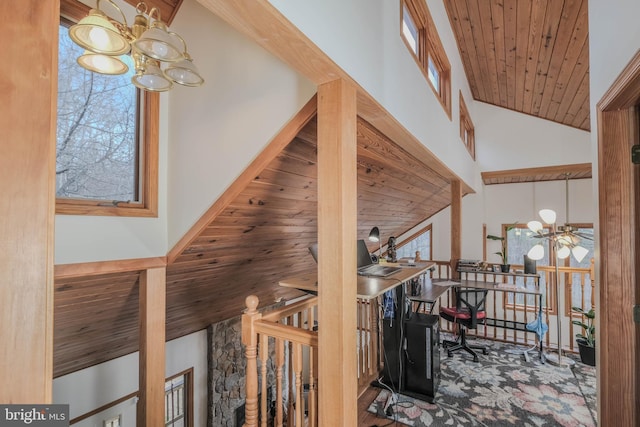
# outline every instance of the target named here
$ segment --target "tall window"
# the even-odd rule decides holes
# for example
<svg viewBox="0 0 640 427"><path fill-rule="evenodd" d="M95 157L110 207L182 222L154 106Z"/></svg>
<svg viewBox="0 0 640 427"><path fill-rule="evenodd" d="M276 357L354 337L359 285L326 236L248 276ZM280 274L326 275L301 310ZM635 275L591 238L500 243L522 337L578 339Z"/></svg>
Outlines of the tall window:
<svg viewBox="0 0 640 427"><path fill-rule="evenodd" d="M402 21L401 30L401 35L405 43L411 52L448 116L451 120L451 98L450 65L430 14L427 7L425 0L401 0Z"/></svg>
<svg viewBox="0 0 640 427"><path fill-rule="evenodd" d="M475 132L473 123L471 119L465 102L461 92L459 94L460 113L459 111L460 125L460 135L461 139L469 152L472 158L475 159Z"/></svg>
<svg viewBox="0 0 640 427"><path fill-rule="evenodd" d="M430 223L429 225L398 244L396 253L398 258L402 258L407 257L412 258L416 256L416 252L420 251L420 258L423 260L428 260L432 259L432 226Z"/></svg>
<svg viewBox="0 0 640 427"><path fill-rule="evenodd" d="M68 28L88 13L88 8L75 0L61 0L61 17L59 30L58 103L56 169L56 213L69 214L155 216L157 211L157 95L143 94L130 81L134 68L130 56L121 57L129 67L129 72L118 76L108 76L88 71L76 64L76 58L84 53L68 36Z"/></svg>
<svg viewBox="0 0 640 427"><path fill-rule="evenodd" d="M192 405L193 397L192 398L193 389L192 385L193 372L192 368L187 371L178 374L168 379L165 384L165 427L192 427L193 423L191 417L193 413Z"/></svg>

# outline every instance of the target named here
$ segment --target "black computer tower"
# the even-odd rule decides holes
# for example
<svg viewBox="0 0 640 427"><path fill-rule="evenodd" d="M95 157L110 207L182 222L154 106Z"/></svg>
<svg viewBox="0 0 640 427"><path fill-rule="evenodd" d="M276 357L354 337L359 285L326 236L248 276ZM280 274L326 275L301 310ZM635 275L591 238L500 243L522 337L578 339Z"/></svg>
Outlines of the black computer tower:
<svg viewBox="0 0 640 427"><path fill-rule="evenodd" d="M435 396L440 380L440 360L438 316L420 313L411 313L404 323L405 339L403 346L406 349L403 366L404 375L401 393L432 402Z"/></svg>
<svg viewBox="0 0 640 427"><path fill-rule="evenodd" d="M401 363L401 358L403 354L401 347L402 322L394 318L395 319L383 319L383 347L384 355L382 379L383 383L395 390L400 387Z"/></svg>

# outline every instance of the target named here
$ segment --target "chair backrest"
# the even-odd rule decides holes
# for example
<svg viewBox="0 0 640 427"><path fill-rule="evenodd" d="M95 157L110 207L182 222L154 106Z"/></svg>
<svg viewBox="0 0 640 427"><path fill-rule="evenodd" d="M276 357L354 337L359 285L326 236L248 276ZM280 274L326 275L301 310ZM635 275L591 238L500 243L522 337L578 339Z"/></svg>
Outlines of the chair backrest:
<svg viewBox="0 0 640 427"><path fill-rule="evenodd" d="M478 312L485 312L485 302L488 291L486 289L464 288L455 287L454 290L456 298L456 310L460 312L467 312L471 315L467 327L474 330L477 326L478 318Z"/></svg>

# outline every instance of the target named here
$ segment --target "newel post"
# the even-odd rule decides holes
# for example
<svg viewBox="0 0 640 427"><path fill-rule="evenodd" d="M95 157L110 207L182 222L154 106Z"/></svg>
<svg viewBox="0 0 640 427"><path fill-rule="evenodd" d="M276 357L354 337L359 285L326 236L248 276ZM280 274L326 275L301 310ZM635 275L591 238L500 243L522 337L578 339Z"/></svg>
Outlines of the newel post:
<svg viewBox="0 0 640 427"><path fill-rule="evenodd" d="M245 427L258 427L258 383L257 360L257 335L254 328L254 321L261 319L261 314L256 310L259 302L258 296L250 295L245 300L246 309L242 317L242 342L245 347L246 367L246 389L245 412Z"/></svg>

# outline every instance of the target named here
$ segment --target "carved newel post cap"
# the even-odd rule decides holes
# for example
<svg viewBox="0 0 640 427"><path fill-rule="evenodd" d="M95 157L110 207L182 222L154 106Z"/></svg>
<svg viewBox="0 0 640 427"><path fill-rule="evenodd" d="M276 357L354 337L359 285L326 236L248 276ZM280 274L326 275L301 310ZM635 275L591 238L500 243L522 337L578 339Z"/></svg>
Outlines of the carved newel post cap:
<svg viewBox="0 0 640 427"><path fill-rule="evenodd" d="M248 295L245 300L245 304L247 308L246 312L248 313L252 313L256 312L257 307L259 303L259 299L257 296L253 295Z"/></svg>

